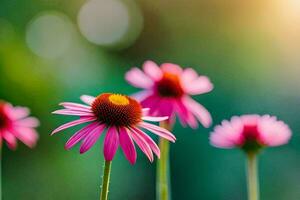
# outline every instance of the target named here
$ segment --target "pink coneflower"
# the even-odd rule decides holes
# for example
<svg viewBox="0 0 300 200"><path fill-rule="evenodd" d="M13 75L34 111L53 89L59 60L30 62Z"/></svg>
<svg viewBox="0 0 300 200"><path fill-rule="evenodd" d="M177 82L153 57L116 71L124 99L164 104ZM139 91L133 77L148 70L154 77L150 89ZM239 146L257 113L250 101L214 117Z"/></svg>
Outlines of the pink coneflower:
<svg viewBox="0 0 300 200"><path fill-rule="evenodd" d="M244 115L240 117L232 117L231 121L224 120L221 125L216 126L213 132L210 137L210 141L212 145L221 148L232 148L237 147L241 148L246 151L254 151L258 150L263 147L272 146L277 146L282 145L288 142L291 136L291 132L288 126L282 121L278 121L276 117L272 117L268 115L261 116L257 115Z"/></svg>
<svg viewBox="0 0 300 200"><path fill-rule="evenodd" d="M153 151L159 158L160 154L160 150L155 143L141 128L148 130L157 135L173 142L175 141L175 137L168 131L164 129L146 122L145 121L159 122L167 119L169 117L152 117L148 116L148 108L142 108L138 102L132 98L124 95L116 94L104 93L95 98L90 96L83 95L80 100L89 105L65 102L61 104L65 109L55 111L54 114L79 116L80 119L70 122L59 127L52 132L53 134L73 126L89 122L90 124L75 133L67 142L65 146L66 149L70 149L77 143L81 142L80 153L84 153L92 147L104 131L107 128L107 132L104 142L104 149L103 149L105 160L110 161L112 160L119 146L120 145L126 157L131 164L134 164L136 160L136 151L133 142L134 140L150 161L153 161Z"/></svg>
<svg viewBox="0 0 300 200"><path fill-rule="evenodd" d="M74 134L66 143L65 148L69 149L79 142L81 142L80 153L83 153L89 150L99 138L106 128L107 130L104 142L104 146L103 150L105 159L105 164L101 197L102 200L107 199L107 195L110 172L111 167L111 163L117 150L120 145L127 160L133 165L136 161L136 150L133 141L137 144L142 151L152 163L153 159L153 152L160 158L160 150L156 144L142 129L145 129L167 140L174 142L175 138L172 133L158 126L149 123L144 121L158 122L165 120L169 117L152 117L148 115L149 109L140 107L142 106L134 98L119 94L104 93L95 98L90 96L83 95L80 100L89 105L65 102L61 104L65 109L55 111L54 114L79 116L80 119L70 122L59 127L51 133L54 134L70 127L89 122L89 124Z"/></svg>
<svg viewBox="0 0 300 200"><path fill-rule="evenodd" d="M183 69L178 65L170 63L163 63L160 67L155 63L151 61L146 61L143 65L143 71L138 68L134 68L127 72L125 77L128 82L135 87L145 89L136 95L144 107L150 108L149 115L165 116L169 116L170 123L173 123L176 113L183 126L188 125L193 128L197 128L198 125L197 120L205 127L210 127L212 120L210 114L205 108L190 97L190 95L197 95L210 92L213 88L213 86L208 77L201 75L200 77L193 69L189 68Z"/></svg>
<svg viewBox="0 0 300 200"><path fill-rule="evenodd" d="M258 115L244 115L239 117L232 117L230 121L224 120L221 125L216 126L210 137L210 141L213 146L220 148L232 148L236 147L240 148L245 151L247 155L248 174L248 192L249 200L259 200L259 192L257 166L257 161L256 157L260 150L264 147L273 146L277 146L282 145L288 143L291 136L291 132L288 126L282 121L278 121L276 117L267 115L260 116Z"/></svg>
<svg viewBox="0 0 300 200"><path fill-rule="evenodd" d="M151 61L146 61L143 65L143 71L136 67L127 72L125 76L126 80L132 85L138 88L142 88L142 91L134 95L141 103L145 107L150 108L149 115L158 116L167 116L170 118L161 124L162 127L165 127L170 130L175 122L175 116L177 115L182 125L184 126L188 125L193 128L198 128L198 121L205 127L210 127L212 120L210 113L200 104L189 96L194 95L203 94L209 92L214 88L208 77L201 75L200 77L196 71L191 68L182 69L179 65L169 63L165 63L160 66ZM170 180L168 176L169 172L168 162L169 150L169 143L163 139L159 141L159 146L162 151L162 155L157 167L157 199L162 200L171 199L169 189Z"/></svg>
<svg viewBox="0 0 300 200"><path fill-rule="evenodd" d="M30 147L34 147L38 139L38 135L34 128L35 128L39 125L39 121L33 117L27 117L30 113L29 109L24 107L14 107L10 104L6 102L0 101L0 133L1 137L0 139L2 145L2 140L4 140L9 148L14 150L17 146L17 139L21 141L26 145Z"/></svg>

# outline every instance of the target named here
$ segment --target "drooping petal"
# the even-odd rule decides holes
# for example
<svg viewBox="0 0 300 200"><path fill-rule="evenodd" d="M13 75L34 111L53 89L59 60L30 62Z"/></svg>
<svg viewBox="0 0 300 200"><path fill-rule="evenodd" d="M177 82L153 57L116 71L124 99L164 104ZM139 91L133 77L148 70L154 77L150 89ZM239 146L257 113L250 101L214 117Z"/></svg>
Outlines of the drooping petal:
<svg viewBox="0 0 300 200"><path fill-rule="evenodd" d="M158 114L155 115L164 116L168 116L170 118L172 115L174 111L174 99L170 99L172 98L168 99L160 99L155 106L156 108L157 106ZM152 114L151 111L150 113Z"/></svg>
<svg viewBox="0 0 300 200"><path fill-rule="evenodd" d="M80 148L80 153L82 154L89 150L96 142L99 138L105 128L105 125L103 124L99 125L86 135L86 137L84 138Z"/></svg>
<svg viewBox="0 0 300 200"><path fill-rule="evenodd" d="M195 129L198 128L198 124L196 119L195 118L192 114L183 103L181 99L177 100L175 100L174 105L175 105L175 109L177 113L179 119L182 125L185 126L187 123L191 128Z"/></svg>
<svg viewBox="0 0 300 200"><path fill-rule="evenodd" d="M277 146L282 145L288 143L289 139L290 139L292 134L290 129L283 121L279 121L274 117L272 117L268 115L263 115L258 123L258 130L260 134L260 138L259 138L262 143L269 146Z"/></svg>
<svg viewBox="0 0 300 200"><path fill-rule="evenodd" d="M133 127L132 129L144 139L148 144L154 153L156 154L159 159L160 157L160 150L156 143L153 141L151 137L146 134L146 133L141 130L137 128Z"/></svg>
<svg viewBox="0 0 300 200"><path fill-rule="evenodd" d="M75 111L67 109L60 109L62 110L57 110L51 113L54 114L64 115L79 116L87 116L91 117L94 116L94 113L82 111Z"/></svg>
<svg viewBox="0 0 300 200"><path fill-rule="evenodd" d="M10 149L15 150L17 146L17 141L16 137L10 132L5 130L3 131L2 132L2 136L4 140L5 140L7 145Z"/></svg>
<svg viewBox="0 0 300 200"><path fill-rule="evenodd" d="M213 146L220 148L232 148L236 146L236 144L229 140L226 140L222 135L218 134L214 134L210 135L210 144Z"/></svg>
<svg viewBox="0 0 300 200"><path fill-rule="evenodd" d="M104 143L104 156L106 161L111 161L113 158L118 148L119 144L119 139L118 132L116 128L117 127L110 127L107 132L106 135Z"/></svg>
<svg viewBox="0 0 300 200"><path fill-rule="evenodd" d="M55 129L51 134L52 135L58 132L74 126L88 122L94 121L98 118L94 117L81 117L80 119L72 121L68 123L62 125Z"/></svg>
<svg viewBox="0 0 300 200"><path fill-rule="evenodd" d="M152 161L153 163L153 159L154 160L152 151L149 145L148 144L140 134L136 133L137 132L133 129L130 129L130 133L133 139L145 155L147 156L151 163Z"/></svg>
<svg viewBox="0 0 300 200"><path fill-rule="evenodd" d="M153 86L153 81L139 69L137 68L132 68L131 70L126 73L125 78L129 83L138 88L142 88L147 89Z"/></svg>
<svg viewBox="0 0 300 200"><path fill-rule="evenodd" d="M65 145L65 149L68 150L78 143L80 141L85 138L88 134L89 133L99 126L99 122L94 122L90 124L78 131L67 141Z"/></svg>
<svg viewBox="0 0 300 200"><path fill-rule="evenodd" d="M203 126L207 128L211 125L212 121L212 118L209 112L200 104L195 101L189 97L185 96L187 97L184 97L184 104L188 109L191 112L195 115L197 119L201 122Z"/></svg>
<svg viewBox="0 0 300 200"><path fill-rule="evenodd" d="M82 101L87 104L90 105L93 103L96 98L92 96L87 95L83 95L80 97L81 101Z"/></svg>
<svg viewBox="0 0 300 200"><path fill-rule="evenodd" d="M144 72L153 80L156 81L160 80L163 74L161 70L155 62L151 61L147 61L143 64L143 68Z"/></svg>
<svg viewBox="0 0 300 200"><path fill-rule="evenodd" d="M155 111L158 109L160 109L160 106L158 106L160 102L161 98L160 98L156 95L154 94L141 101L141 105L146 108L150 108L149 115L154 115Z"/></svg>
<svg viewBox="0 0 300 200"><path fill-rule="evenodd" d="M174 135L169 131L165 129L151 124L146 122L142 122L138 124L139 126L148 130L159 136L164 138L170 141L175 142L176 139Z"/></svg>
<svg viewBox="0 0 300 200"><path fill-rule="evenodd" d="M221 125L216 126L210 136L210 142L213 146L221 148L232 148L236 146L240 146L244 143L242 135L244 124L243 126L242 120L238 117L232 117L230 122L226 120L222 121Z"/></svg>
<svg viewBox="0 0 300 200"><path fill-rule="evenodd" d="M135 164L137 156L136 150L133 142L131 137L125 128L120 128L119 135L120 145L122 149L124 154L127 159L131 164Z"/></svg>
<svg viewBox="0 0 300 200"><path fill-rule="evenodd" d="M16 137L26 145L31 148L33 148L35 146L39 136L38 137L38 133L35 130L31 128L21 127L16 127L11 130L11 131Z"/></svg>

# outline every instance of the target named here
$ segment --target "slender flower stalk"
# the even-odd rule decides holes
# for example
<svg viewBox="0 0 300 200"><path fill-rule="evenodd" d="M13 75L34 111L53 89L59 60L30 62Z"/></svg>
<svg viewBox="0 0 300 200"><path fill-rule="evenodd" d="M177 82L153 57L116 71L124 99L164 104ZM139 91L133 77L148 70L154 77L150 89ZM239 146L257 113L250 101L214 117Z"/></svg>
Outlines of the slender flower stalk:
<svg viewBox="0 0 300 200"><path fill-rule="evenodd" d="M276 120L278 118L267 115L260 116L258 115L244 115L240 117L232 117L230 121L226 120L222 121L221 125L216 126L214 130L210 136L210 143L214 146L220 148L234 148L236 147L241 149L245 152L247 159L247 172L248 200L259 200L259 183L257 165L257 157L259 153L263 148L271 146L279 146L287 143L291 137L291 132L288 126L282 121Z"/></svg>
<svg viewBox="0 0 300 200"><path fill-rule="evenodd" d="M247 182L248 190L248 199L251 200L259 200L259 184L258 186L259 181L257 169L257 157L256 153L249 153L251 152L247 153Z"/></svg>
<svg viewBox="0 0 300 200"><path fill-rule="evenodd" d="M143 91L139 92L134 95L141 103L145 107L150 108L149 114L155 116L167 116L169 117L165 124L170 128L175 123L176 115L183 127L188 126L195 129L198 128L198 122L208 129L212 122L211 114L206 109L206 108L194 100L191 96L196 95L204 94L209 92L213 89L213 85L207 76L199 75L193 68L187 68L183 69L178 65L171 63L164 63L159 66L155 63L151 61L146 61L143 65L143 71L135 67L126 73L125 77L128 82L135 87L143 89ZM160 141L161 151L161 159L158 164L157 171L157 198L160 200L168 200L170 197L170 188L168 188L168 173L169 167L168 163L169 151L168 143L162 140Z"/></svg>
<svg viewBox="0 0 300 200"><path fill-rule="evenodd" d="M102 185L101 189L100 200L107 200L108 198L109 187L110 179L111 167L112 161L105 161L103 175Z"/></svg>
<svg viewBox="0 0 300 200"><path fill-rule="evenodd" d="M159 161L158 159L157 166L158 170L157 171L157 180L156 178L157 184L156 183L157 190L157 199L160 200L170 200L171 198L171 192L170 173L170 163L169 157L170 145L169 141L162 138L160 138L159 141L159 147L161 151L161 156ZM167 122L161 122L160 125L161 127L171 131L171 125Z"/></svg>
<svg viewBox="0 0 300 200"><path fill-rule="evenodd" d="M89 124L74 134L67 142L64 149L70 149L78 143L81 142L80 153L85 153L96 143L106 129L106 135L104 140L103 151L105 162L103 181L101 195L101 199L106 200L108 195L108 191L111 163L120 145L126 158L131 164L135 164L137 156L134 141L137 145L152 163L154 159L153 153L159 157L160 157L160 149L150 136L145 133L143 129L147 130L171 142L175 142L176 138L171 132L165 129L147 122L145 121L156 122L164 121L168 119L168 117L157 117L149 116L149 108L142 108L139 102L132 98L125 95L108 93L103 93L96 97L84 95L80 98L86 105L76 103L66 102L59 104L65 108L63 109L52 112L55 114L79 116L80 118L76 120L60 126L51 133L54 134L66 129L80 124L89 123Z"/></svg>

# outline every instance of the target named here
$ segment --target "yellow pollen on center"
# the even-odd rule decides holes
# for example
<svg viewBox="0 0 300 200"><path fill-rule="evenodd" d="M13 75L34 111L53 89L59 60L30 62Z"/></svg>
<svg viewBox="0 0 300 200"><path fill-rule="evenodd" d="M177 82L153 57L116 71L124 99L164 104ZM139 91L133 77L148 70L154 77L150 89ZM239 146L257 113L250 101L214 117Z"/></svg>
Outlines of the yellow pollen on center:
<svg viewBox="0 0 300 200"><path fill-rule="evenodd" d="M120 105L124 106L129 104L129 101L127 97L119 94L114 94L110 95L108 99L109 99L110 102L116 105Z"/></svg>

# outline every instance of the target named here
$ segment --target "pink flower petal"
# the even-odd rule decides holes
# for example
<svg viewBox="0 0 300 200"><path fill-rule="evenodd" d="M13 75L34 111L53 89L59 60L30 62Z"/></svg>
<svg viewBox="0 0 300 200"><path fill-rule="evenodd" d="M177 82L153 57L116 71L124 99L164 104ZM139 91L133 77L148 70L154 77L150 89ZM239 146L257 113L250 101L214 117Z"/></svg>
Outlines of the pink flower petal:
<svg viewBox="0 0 300 200"><path fill-rule="evenodd" d="M86 95L82 95L80 98L83 102L89 105L91 105L94 101L96 98L92 96Z"/></svg>
<svg viewBox="0 0 300 200"><path fill-rule="evenodd" d="M119 138L117 129L114 127L110 127L107 132L104 143L104 156L106 161L110 161L114 159L113 158L118 148L119 144Z"/></svg>
<svg viewBox="0 0 300 200"><path fill-rule="evenodd" d="M149 90L142 90L144 91L140 91L135 93L131 95L129 95L138 101L140 101L140 102L152 95L153 91Z"/></svg>
<svg viewBox="0 0 300 200"><path fill-rule="evenodd" d="M188 94L193 95L201 94L209 92L213 89L213 85L210 81L208 77L204 76L200 76L195 80L185 84L183 84L184 89Z"/></svg>
<svg viewBox="0 0 300 200"><path fill-rule="evenodd" d="M55 129L51 134L52 135L58 132L74 126L84 123L94 121L98 118L95 117L83 117L77 120L72 121L68 123L62 125Z"/></svg>
<svg viewBox="0 0 300 200"><path fill-rule="evenodd" d="M78 131L69 139L65 145L65 149L68 150L71 148L84 138L92 131L99 126L99 122L94 122L90 124Z"/></svg>
<svg viewBox="0 0 300 200"><path fill-rule="evenodd" d="M259 138L265 145L272 146L277 146L285 144L290 140L292 134L290 129L285 123L281 121L277 121L277 120L274 116L273 118L268 115L263 115L258 123L258 130L260 134L260 138Z"/></svg>
<svg viewBox="0 0 300 200"><path fill-rule="evenodd" d="M154 115L165 116L168 116L170 118L174 111L174 100L172 99L165 99L163 98L156 102L158 103L154 105L156 106L154 107L157 107L158 113ZM150 114L155 114L150 112Z"/></svg>
<svg viewBox="0 0 300 200"><path fill-rule="evenodd" d="M210 137L210 144L216 147L221 148L232 148L236 146L236 144L229 140L227 140L223 137L221 136L223 135L216 134L212 134Z"/></svg>
<svg viewBox="0 0 300 200"><path fill-rule="evenodd" d="M183 103L181 99L179 100L177 100L174 102L176 113L177 111L178 117L180 121L183 126L186 126L187 123L191 128L195 129L198 128L198 124L196 119L195 118L192 114Z"/></svg>
<svg viewBox="0 0 300 200"><path fill-rule="evenodd" d="M164 121L168 119L170 117L156 117L148 116L144 116L143 115L142 120L156 122Z"/></svg>
<svg viewBox="0 0 300 200"><path fill-rule="evenodd" d="M58 104L64 107L67 109L75 111L91 112L92 112L91 107L89 106L84 105L75 103L67 102L65 102Z"/></svg>
<svg viewBox="0 0 300 200"><path fill-rule="evenodd" d="M148 116L150 109L151 108L143 108L142 111L142 116Z"/></svg>
<svg viewBox="0 0 300 200"><path fill-rule="evenodd" d="M143 65L143 69L144 71L152 80L157 81L161 79L163 74L162 73L161 69L158 66L155 62L151 61L146 61Z"/></svg>
<svg viewBox="0 0 300 200"><path fill-rule="evenodd" d="M184 69L182 74L181 77L181 81L184 85L189 84L193 81L197 79L198 78L198 74L197 73L194 69L190 68L185 68L187 69Z"/></svg>
<svg viewBox="0 0 300 200"><path fill-rule="evenodd" d="M13 107L12 105L8 104L6 104L4 108L5 113L10 117L8 118L10 118L14 120L21 119L27 117L30 113L29 109L25 107L21 107L17 106L18 107Z"/></svg>
<svg viewBox="0 0 300 200"><path fill-rule="evenodd" d="M7 131L2 131L2 136L5 141L6 141L7 145L10 149L15 150L17 146L17 140L16 138L11 132Z"/></svg>
<svg viewBox="0 0 300 200"><path fill-rule="evenodd" d="M38 119L37 119L33 117L26 117L28 118L21 119L17 121L14 122L14 125L18 126L22 126L27 127L34 128L38 126L39 126L39 122Z"/></svg>
<svg viewBox="0 0 300 200"><path fill-rule="evenodd" d="M141 100L141 105L146 108L150 108L149 114L152 115L154 115L155 111L161 107L157 106L158 104L159 106L160 98L158 96L153 94L142 101Z"/></svg>
<svg viewBox="0 0 300 200"><path fill-rule="evenodd" d="M154 160L152 151L149 145L148 144L140 134L136 133L134 129L130 129L130 135L131 135L133 139L142 151L148 158L151 161L149 162L153 162L153 160Z"/></svg>
<svg viewBox="0 0 300 200"><path fill-rule="evenodd" d="M10 131L21 141L26 145L31 148L33 148L35 146L39 136L38 137L38 133L35 130L31 128L21 127L16 127Z"/></svg>
<svg viewBox="0 0 300 200"><path fill-rule="evenodd" d="M169 131L165 129L158 126L156 126L146 122L141 122L140 124L139 122L139 126L148 130L159 136L164 138L170 141L175 142L176 139L174 135Z"/></svg>
<svg viewBox="0 0 300 200"><path fill-rule="evenodd" d="M159 159L160 157L160 150L156 143L153 141L151 137L146 134L146 133L141 130L137 128L132 127L132 129L144 139L148 144L154 153L156 154Z"/></svg>
<svg viewBox="0 0 300 200"><path fill-rule="evenodd" d="M99 125L86 135L86 137L84 138L80 148L80 153L82 154L89 150L96 142L99 138L105 128L105 125L101 124L103 125Z"/></svg>
<svg viewBox="0 0 300 200"><path fill-rule="evenodd" d="M67 109L60 109L62 110L57 110L51 113L54 114L64 115L79 116L87 116L91 117L94 116L94 113L82 111L75 111Z"/></svg>
<svg viewBox="0 0 300 200"><path fill-rule="evenodd" d="M147 89L153 86L153 81L139 69L137 68L132 68L131 70L126 73L125 78L130 84L138 88L142 88Z"/></svg>
<svg viewBox="0 0 300 200"><path fill-rule="evenodd" d="M127 159L131 164L135 164L137 156L136 150L133 142L132 139L129 134L125 128L120 128L119 136L120 144L121 147L125 156Z"/></svg>
<svg viewBox="0 0 300 200"><path fill-rule="evenodd" d="M166 72L174 74L181 75L182 71L182 69L179 65L171 63L164 63L160 66L163 72Z"/></svg>
<svg viewBox="0 0 300 200"><path fill-rule="evenodd" d="M195 101L189 97L186 96L184 99L184 103L186 107L187 107L189 111L193 113L196 117L202 124L203 126L207 128L211 125L212 121L212 119L210 113L200 104Z"/></svg>

